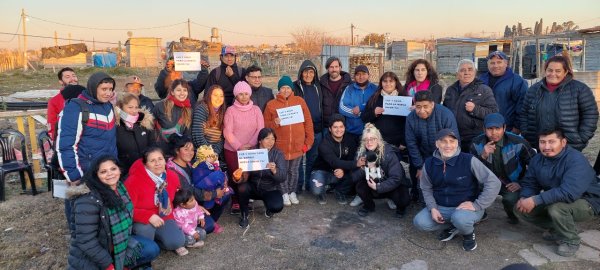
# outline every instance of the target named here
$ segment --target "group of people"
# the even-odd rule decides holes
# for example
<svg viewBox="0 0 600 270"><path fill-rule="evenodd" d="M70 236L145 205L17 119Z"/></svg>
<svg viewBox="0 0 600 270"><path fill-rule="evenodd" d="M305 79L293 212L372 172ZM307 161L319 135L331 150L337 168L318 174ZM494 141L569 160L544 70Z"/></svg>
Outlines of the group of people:
<svg viewBox="0 0 600 270"><path fill-rule="evenodd" d="M58 78L64 88L48 104L48 131L55 140L57 165L70 186L64 206L71 235L69 266L74 269L149 268L162 247L183 256L192 248L202 247L207 234L223 232L217 221L229 204L231 214L240 214L239 226L247 229L253 200L263 200L265 217L270 218L284 208L299 204L303 192L314 195L319 204L326 204L327 193L333 193L338 203L359 206L357 214L363 217L376 210L374 199L385 199L397 218L403 218L411 201L425 206L414 218L414 225L421 230L440 230L439 241L448 241L458 234L463 236L463 248L468 251L477 248L473 226L487 216L485 211L499 194L510 225L525 220L546 229L543 238L557 242L559 255L573 256L580 245L575 223L592 218L600 213L600 185L592 168L581 152L595 132L598 118L598 109L591 89L575 79L568 58L553 56L545 64L545 78L531 86L508 66L508 57L499 50L488 55L488 71L477 77L476 63L465 58L457 64L457 81L444 91L434 67L423 58L408 65L404 86L395 72L384 72L377 85L369 81L369 69L363 65L355 67L353 76L342 70L342 63L338 57L327 58L324 75L320 76L316 65L308 59L302 63L295 81L287 75L279 79L276 92L262 85L262 70L259 66L239 67L234 46L222 46L220 65L209 72L209 64L203 61L201 70L193 81L185 81L169 59L154 85L161 100L155 104L141 92L143 84L138 76L128 77L124 89L117 94L115 80L101 71L90 76L86 87L79 86L75 71L69 68L59 71ZM266 149L269 161L265 168L248 172L239 167L237 152L252 149ZM387 114L382 103L386 96L412 96L411 112L406 116ZM291 124L281 120L279 110L297 105L304 119ZM408 163L408 176L402 163Z"/></svg>

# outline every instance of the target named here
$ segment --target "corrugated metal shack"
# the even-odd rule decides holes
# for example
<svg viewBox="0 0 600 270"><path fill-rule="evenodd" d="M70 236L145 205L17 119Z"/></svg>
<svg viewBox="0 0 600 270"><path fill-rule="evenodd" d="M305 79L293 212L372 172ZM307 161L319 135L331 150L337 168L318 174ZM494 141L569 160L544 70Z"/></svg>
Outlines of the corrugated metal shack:
<svg viewBox="0 0 600 270"><path fill-rule="evenodd" d="M436 40L436 49L437 53L436 64L436 69L438 73L456 73L456 66L461 59L469 59L475 62L479 69L487 69L487 65L479 65L480 59L485 59L490 52L499 50L509 54L511 47L511 40L501 40L474 38L446 38Z"/></svg>
<svg viewBox="0 0 600 270"><path fill-rule="evenodd" d="M320 73L326 73L325 66L327 58L334 56L338 57L342 63L342 70L346 71L353 75L354 68L359 65L365 65L369 68L370 74L370 82L378 82L380 77L383 72L383 61L384 49L365 46L330 45L323 45L323 48L321 56L321 66Z"/></svg>
<svg viewBox="0 0 600 270"><path fill-rule="evenodd" d="M161 38L145 37L141 37L139 38L129 38L125 44L127 55L126 63L128 67L161 67L163 66L161 58Z"/></svg>
<svg viewBox="0 0 600 270"><path fill-rule="evenodd" d="M390 59L390 66L391 70L398 74L402 79L408 66L412 62L418 59L426 59L426 44L422 42L412 41L392 41L391 46Z"/></svg>

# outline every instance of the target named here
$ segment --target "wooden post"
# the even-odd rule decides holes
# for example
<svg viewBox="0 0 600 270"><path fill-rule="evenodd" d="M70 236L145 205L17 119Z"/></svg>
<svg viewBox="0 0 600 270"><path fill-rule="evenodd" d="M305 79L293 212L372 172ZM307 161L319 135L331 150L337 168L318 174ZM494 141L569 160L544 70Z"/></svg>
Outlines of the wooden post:
<svg viewBox="0 0 600 270"><path fill-rule="evenodd" d="M23 34L23 41L24 45L23 54L23 67L24 71L27 71L28 70L28 66L27 64L28 60L27 53L27 41L26 22L26 17L24 9L22 9L21 18L22 16Z"/></svg>
<svg viewBox="0 0 600 270"><path fill-rule="evenodd" d="M540 78L541 74L541 68L540 64L541 60L540 54L540 50L539 45L540 47L539 38L536 38L535 41L535 50L536 68L536 78Z"/></svg>
<svg viewBox="0 0 600 270"><path fill-rule="evenodd" d="M586 64L585 66L586 58L586 40L587 39L583 38L582 45L581 63L581 67L580 67L583 72L587 71L586 70Z"/></svg>
<svg viewBox="0 0 600 270"><path fill-rule="evenodd" d="M519 43L519 74L522 78L523 74L523 48L526 43L525 41L525 44L523 40L522 39Z"/></svg>
<svg viewBox="0 0 600 270"><path fill-rule="evenodd" d="M31 116L27 116L28 122L29 136L32 156L30 164L31 162L33 165L34 175L35 175L40 172L40 165L39 161L35 160L33 157L34 157L34 153L38 151L37 138L37 136L35 130L35 122L33 117Z"/></svg>

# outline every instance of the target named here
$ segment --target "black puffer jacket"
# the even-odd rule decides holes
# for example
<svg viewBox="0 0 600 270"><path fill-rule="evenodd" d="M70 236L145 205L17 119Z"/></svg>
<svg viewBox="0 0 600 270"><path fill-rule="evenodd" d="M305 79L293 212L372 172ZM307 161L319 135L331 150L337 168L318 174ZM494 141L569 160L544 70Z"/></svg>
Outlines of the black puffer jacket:
<svg viewBox="0 0 600 270"><path fill-rule="evenodd" d="M338 91L334 93L330 88L329 83L329 74L327 73L321 76L319 82L321 87L323 100L322 99L323 119L323 123L324 127L328 127L330 123L332 116L339 113L339 105L341 97L344 91L348 85L352 83L352 79L349 73L340 70L340 74L342 82L340 87Z"/></svg>
<svg viewBox="0 0 600 270"><path fill-rule="evenodd" d="M462 142L469 143L476 136L483 132L483 120L487 114L498 112L498 107L491 89L478 79L476 79L461 90L458 81L447 88L444 100L443 105L452 111L455 117ZM472 112L467 112L464 105L469 101L473 102L476 106Z"/></svg>
<svg viewBox="0 0 600 270"><path fill-rule="evenodd" d="M74 200L74 206L72 214L74 218L75 226L75 235L71 240L68 258L69 269L105 269L114 262L109 249L112 245L109 219L106 213L107 209L98 193L89 189L85 184L74 187L70 187L67 191L67 196Z"/></svg>
<svg viewBox="0 0 600 270"><path fill-rule="evenodd" d="M555 122L558 128L562 129L567 139L568 145L580 151L587 146L588 141L593 137L597 127L598 115L598 109L595 98L592 91L587 85L568 76L555 90L558 94L555 112L558 118ZM523 137L529 141L533 147L538 148L538 113L540 110L542 96L549 91L546 85L546 80L542 79L541 81L531 86L525 95L519 121L521 125L520 127Z"/></svg>
<svg viewBox="0 0 600 270"><path fill-rule="evenodd" d="M117 127L117 145L119 164L123 170L124 174L128 173L129 169L134 161L142 157L145 150L151 146L155 145L157 138L153 128L154 119L153 115L145 109L142 109L139 114L138 121L134 124L132 128L127 127L123 120L116 121ZM120 115L121 108L120 110L116 105L114 109L117 116Z"/></svg>
<svg viewBox="0 0 600 270"><path fill-rule="evenodd" d="M394 190L400 186L410 187L411 185L410 179L406 178L403 167L397 157L396 153L399 149L385 142L384 151L384 156L380 162L382 177L381 182L377 184L377 192L381 194ZM352 174L352 178L354 182L362 181L366 181L366 177L364 168L359 168L361 169L354 170Z"/></svg>
<svg viewBox="0 0 600 270"><path fill-rule="evenodd" d="M268 158L269 162L275 162L277 171L274 175L269 169L263 170L250 172L249 178L248 182L256 187L259 192L271 191L279 189L279 185L286 179L287 170L286 163L284 155L280 150L275 147L268 151Z"/></svg>

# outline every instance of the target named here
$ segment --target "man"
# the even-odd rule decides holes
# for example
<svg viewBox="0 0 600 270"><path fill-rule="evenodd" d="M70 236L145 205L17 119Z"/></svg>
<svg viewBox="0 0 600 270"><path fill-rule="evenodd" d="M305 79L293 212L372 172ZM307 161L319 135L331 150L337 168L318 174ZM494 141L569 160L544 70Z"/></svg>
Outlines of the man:
<svg viewBox="0 0 600 270"><path fill-rule="evenodd" d="M437 133L436 144L437 150L425 162L421 173L420 184L426 207L415 216L413 223L419 229L427 231L434 231L444 229L438 237L439 241L449 241L457 234L461 234L463 238L463 249L468 252L477 248L474 230L474 224L482 218L485 209L492 205L500 189L500 181L488 168L472 155L460 151L458 137L455 132L449 129L443 129ZM483 185L483 189L480 193L480 185Z"/></svg>
<svg viewBox="0 0 600 270"><path fill-rule="evenodd" d="M149 111L153 111L151 110L155 107L151 99L147 97L142 94L142 89L144 85L139 77L134 75L135 76L128 76L125 85L125 92L130 93L138 97L140 102L139 106L140 108L144 108L144 107Z"/></svg>
<svg viewBox="0 0 600 270"><path fill-rule="evenodd" d="M498 112L498 108L492 90L481 81L475 77L477 71L474 62L468 59L464 59L458 62L457 71L457 81L447 88L443 104L452 111L456 118L461 139L461 147L462 151L469 152L471 140L480 134L483 128L483 120L486 115L491 113Z"/></svg>
<svg viewBox="0 0 600 270"><path fill-rule="evenodd" d="M514 134L507 131L507 125L503 116L499 113L494 113L486 116L484 120L484 134L474 138L471 146L470 153L477 157L481 161L497 176L502 183L499 195L502 195L502 204L507 215L509 224L517 224L518 220L513 210L515 205L519 198L519 193L521 188L520 182L525 174L527 166L530 160L536 153L526 140L520 136Z"/></svg>
<svg viewBox="0 0 600 270"><path fill-rule="evenodd" d="M343 116L338 114L333 114L329 128L329 134L326 135L318 148L319 154L310 177L310 189L317 198L318 204L326 204L325 194L327 185L332 186L334 190L336 198L339 204L347 204L346 198L349 194L353 185L351 171L358 168L355 158L359 143L358 137L345 132L345 120Z"/></svg>
<svg viewBox="0 0 600 270"><path fill-rule="evenodd" d="M431 91L421 91L416 93L415 98L415 108L407 117L406 122L405 137L410 161L409 170L412 183L411 197L413 201L417 201L423 198L419 198L418 183L425 158L431 157L436 149L436 136L439 131L443 129L451 129L455 134L459 134L455 118L451 111L442 105L435 103L435 99Z"/></svg>
<svg viewBox="0 0 600 270"><path fill-rule="evenodd" d="M236 62L237 57L235 47L226 45L223 45L220 56L221 64L210 72L206 86L207 87L217 84L223 88L226 106L232 106L234 99L233 89L236 83L243 79L244 69L238 66Z"/></svg>
<svg viewBox="0 0 600 270"><path fill-rule="evenodd" d="M496 51L489 54L487 58L488 72L481 74L479 78L483 83L491 88L494 94L495 99L499 108L499 112L503 115L506 121L507 130L516 134L520 133L518 120L524 96L528 88L527 82L520 76L514 73L512 69L508 65L508 58L506 54L501 51Z"/></svg>
<svg viewBox="0 0 600 270"><path fill-rule="evenodd" d="M543 235L544 240L555 241L559 244L557 254L567 257L574 256L579 248L580 240L575 223L588 220L600 214L600 185L597 181L594 171L589 162L582 153L567 145L567 140L561 130L542 131L539 136L539 147L541 152L531 159L527 172L521 183L522 187L520 195L520 199L517 203L515 211L518 217L547 230Z"/></svg>
<svg viewBox="0 0 600 270"><path fill-rule="evenodd" d="M61 86L58 94L53 97L48 101L47 114L47 125L49 136L54 140L56 136L56 132L55 127L58 121L58 116L64 108L65 101L71 98L76 97L83 91L83 87L73 88L76 91L66 96L70 96L66 99L64 94L67 94L62 91L69 85L79 85L77 76L73 69L68 67L66 67L61 69L58 73L58 81Z"/></svg>
<svg viewBox="0 0 600 270"><path fill-rule="evenodd" d="M323 138L322 136L323 126L323 117L322 104L323 96L317 78L318 72L316 67L313 62L309 60L305 60L301 65L298 72L298 78L293 84L294 95L304 99L310 112L313 123L314 138L314 142L311 148L307 150L305 160L299 168L299 172L296 193L301 195L303 187L308 190L309 186L308 179L311 173L314 162L317 158L319 145Z"/></svg>
<svg viewBox="0 0 600 270"><path fill-rule="evenodd" d="M256 65L252 65L246 69L246 74L245 78L248 83L251 87L252 90L251 99L254 105L258 106L263 113L264 109L268 101L274 99L273 90L262 85L262 69Z"/></svg>
<svg viewBox="0 0 600 270"><path fill-rule="evenodd" d="M327 73L321 76L319 82L322 92L323 100L322 104L323 116L323 123L331 123L332 116L339 113L339 104L343 91L348 85L352 83L352 79L349 73L342 71L342 67L340 59L334 56L326 60L325 68L327 69ZM328 130L324 128L324 135L325 137Z"/></svg>
<svg viewBox="0 0 600 270"><path fill-rule="evenodd" d="M155 90L159 98L162 99L166 98L168 94L168 89L173 81L183 78L183 74L175 70L175 65L173 57L170 57L165 64L165 67L160 72L154 85Z"/></svg>
<svg viewBox="0 0 600 270"><path fill-rule="evenodd" d="M359 136L361 135L364 128L364 124L360 116L364 110L368 101L377 89L376 85L369 82L369 69L364 65L360 65L355 68L354 78L355 82L347 86L340 99L339 108L339 112L346 117L346 126L347 132Z"/></svg>

